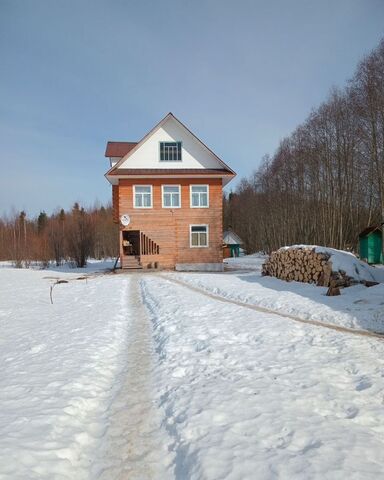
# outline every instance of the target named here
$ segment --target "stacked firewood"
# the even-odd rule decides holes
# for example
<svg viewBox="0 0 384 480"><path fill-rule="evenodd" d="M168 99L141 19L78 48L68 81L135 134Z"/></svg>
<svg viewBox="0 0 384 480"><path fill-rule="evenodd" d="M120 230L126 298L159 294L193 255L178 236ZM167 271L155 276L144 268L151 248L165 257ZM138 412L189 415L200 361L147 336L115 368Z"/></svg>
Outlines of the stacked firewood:
<svg viewBox="0 0 384 480"><path fill-rule="evenodd" d="M314 247L291 247L278 250L272 253L267 261L263 264L262 275L271 276L288 281L296 281L308 283L314 283L320 286L335 287L346 286L350 286L353 280L345 275L345 272L333 272L329 253L324 253L316 252Z"/></svg>

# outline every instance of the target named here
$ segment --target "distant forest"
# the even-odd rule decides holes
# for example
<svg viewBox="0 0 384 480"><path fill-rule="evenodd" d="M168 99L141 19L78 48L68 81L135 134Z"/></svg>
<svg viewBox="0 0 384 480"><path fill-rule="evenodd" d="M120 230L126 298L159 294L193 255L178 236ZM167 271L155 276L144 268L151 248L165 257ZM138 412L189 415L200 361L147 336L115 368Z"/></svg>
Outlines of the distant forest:
<svg viewBox="0 0 384 480"><path fill-rule="evenodd" d="M5 218L0 218L0 260L12 260L16 267L27 267L32 263L38 263L42 266L46 266L53 260L58 266L64 261L72 261L75 266L81 267L85 266L88 257L99 259L116 256L118 251L118 226L113 223L111 206L97 206L86 209L75 203L70 211L59 210L55 213L49 216L43 211L34 218L28 218L25 211L15 213Z"/></svg>
<svg viewBox="0 0 384 480"><path fill-rule="evenodd" d="M248 178L242 180L235 191L224 198L224 224L226 228L231 227L243 240L249 253L260 250L270 251L285 245L300 243L325 245L337 248L356 250L359 232L369 225L382 223L384 219L384 38L377 48L361 61L353 77L343 89L333 89L327 100L311 113L307 119L288 137L282 140L273 156L265 156L261 166Z"/></svg>

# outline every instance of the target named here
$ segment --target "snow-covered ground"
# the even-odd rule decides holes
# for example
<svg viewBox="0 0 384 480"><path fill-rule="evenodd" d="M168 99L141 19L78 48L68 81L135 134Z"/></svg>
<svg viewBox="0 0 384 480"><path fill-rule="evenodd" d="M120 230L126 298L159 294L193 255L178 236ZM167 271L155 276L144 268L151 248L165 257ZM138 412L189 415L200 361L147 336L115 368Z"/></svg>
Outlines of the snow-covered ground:
<svg viewBox="0 0 384 480"><path fill-rule="evenodd" d="M53 281L51 272L13 269L0 269L0 357L1 365L0 388L0 478L19 479L87 479L106 431L111 404L121 383L120 376L126 365L130 331L134 319L130 302L130 279L111 275L87 280L75 280L76 276L71 274L60 274L60 278L69 280L70 283L57 285L53 292L54 305L50 305L49 288Z"/></svg>
<svg viewBox="0 0 384 480"><path fill-rule="evenodd" d="M59 272L76 273L90 273L101 272L111 270L114 266L116 259L108 258L103 260L89 259L87 261L87 265L83 268L77 268L73 262L64 262L62 265L58 266L53 262L46 268L44 270ZM0 268L13 268L14 266L12 261L0 261ZM32 262L27 269L38 270L42 269L41 263L37 262Z"/></svg>
<svg viewBox="0 0 384 480"><path fill-rule="evenodd" d="M156 278L143 279L144 298L149 308L154 325L159 364L157 379L158 397L166 413L165 424L170 436L174 438L176 458L175 471L179 479L333 479L376 479L384 476L384 438L381 417L384 413L383 397L384 393L384 343L376 339L355 336L297 323L275 316L255 312L189 292L187 288L166 283Z"/></svg>
<svg viewBox="0 0 384 480"><path fill-rule="evenodd" d="M242 302L298 317L304 320L311 320L361 330L366 330L384 333L384 283L368 288L362 285L358 285L347 288L341 290L341 295L336 297L326 297L327 288L298 282L287 282L271 277L261 277L261 268L266 257L257 254L238 258L226 259L232 271L222 274L169 273L168 276L181 280L211 293ZM376 267L369 267L377 271L376 278L384 275L384 270Z"/></svg>
<svg viewBox="0 0 384 480"><path fill-rule="evenodd" d="M274 279L278 283L264 284L259 272L211 274L126 274L89 276L87 280L77 280L79 274L2 268L0 272L0 479L108 480L117 479L279 479L376 479L384 476L384 429L381 421L384 414L384 343L380 338L359 336L295 322L285 317L252 310L229 302L246 292L253 303L262 292L271 299L293 293L292 302L312 308L319 298L299 294L299 287ZM54 288L52 306L49 297L49 287L57 277L70 281ZM207 290L203 294L174 282L175 278ZM226 296L227 302L209 296L214 293ZM326 305L338 315L337 307Z"/></svg>
<svg viewBox="0 0 384 480"><path fill-rule="evenodd" d="M236 270L241 269L248 270L261 271L262 265L267 258L267 256L260 253L245 256L237 257L226 258L224 261L225 268L229 270L235 269Z"/></svg>

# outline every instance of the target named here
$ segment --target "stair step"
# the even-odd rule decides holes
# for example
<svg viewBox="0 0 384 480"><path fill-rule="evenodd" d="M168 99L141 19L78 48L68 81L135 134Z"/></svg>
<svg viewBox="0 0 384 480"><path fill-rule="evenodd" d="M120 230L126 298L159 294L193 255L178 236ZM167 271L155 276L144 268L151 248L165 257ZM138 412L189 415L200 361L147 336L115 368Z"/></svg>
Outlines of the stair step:
<svg viewBox="0 0 384 480"><path fill-rule="evenodd" d="M122 259L122 267L123 269L132 270L142 269L143 268L141 264L140 263L140 258L139 256L129 255L124 255Z"/></svg>

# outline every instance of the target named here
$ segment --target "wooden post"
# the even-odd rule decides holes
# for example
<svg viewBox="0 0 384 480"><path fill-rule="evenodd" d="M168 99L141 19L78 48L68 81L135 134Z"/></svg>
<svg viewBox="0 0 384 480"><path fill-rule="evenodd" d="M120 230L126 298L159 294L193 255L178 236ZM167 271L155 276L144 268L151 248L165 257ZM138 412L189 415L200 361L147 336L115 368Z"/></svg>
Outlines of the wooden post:
<svg viewBox="0 0 384 480"><path fill-rule="evenodd" d="M121 229L119 232L119 244L120 260L121 268L123 268L124 257L123 244L123 232Z"/></svg>

